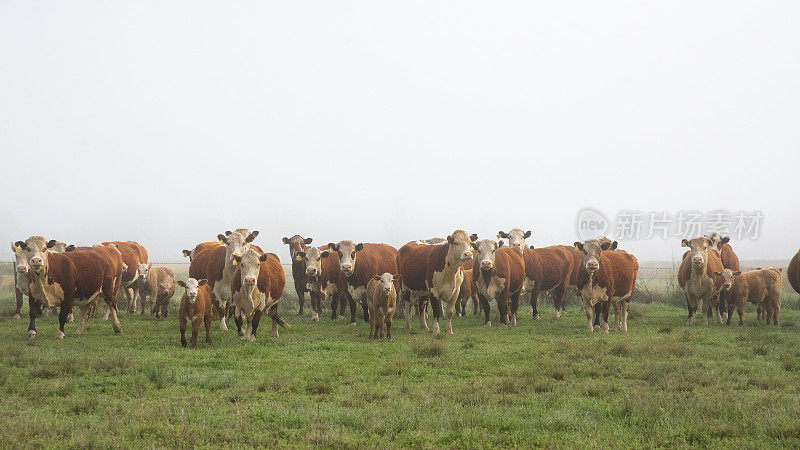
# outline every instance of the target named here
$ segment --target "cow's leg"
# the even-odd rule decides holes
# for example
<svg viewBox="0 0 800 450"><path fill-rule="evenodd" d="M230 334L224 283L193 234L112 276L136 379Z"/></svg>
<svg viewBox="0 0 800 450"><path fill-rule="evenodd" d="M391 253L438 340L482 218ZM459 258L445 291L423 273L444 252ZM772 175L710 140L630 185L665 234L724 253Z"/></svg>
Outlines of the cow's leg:
<svg viewBox="0 0 800 450"><path fill-rule="evenodd" d="M188 317L180 317L179 327L181 336L181 343L182 347L186 347L187 343L185 335L186 329L186 318Z"/></svg>
<svg viewBox="0 0 800 450"><path fill-rule="evenodd" d="M431 332L437 335L440 331L439 324L439 319L442 317L443 313L442 300L435 296L436 295L431 295L430 301L432 305L433 311L434 321Z"/></svg>
<svg viewBox="0 0 800 450"><path fill-rule="evenodd" d="M60 309L59 316L59 330L56 336L56 339L63 339L65 336L64 330L64 326L67 322L67 317L72 308L72 299L65 298L62 302Z"/></svg>
<svg viewBox="0 0 800 450"><path fill-rule="evenodd" d="M369 323L369 312L366 294L361 302L363 311L363 318L365 322Z"/></svg>
<svg viewBox="0 0 800 450"><path fill-rule="evenodd" d="M37 306L37 302L31 297L29 297L29 325L27 337L29 339L34 339L36 336L35 320L39 311Z"/></svg>
<svg viewBox="0 0 800 450"><path fill-rule="evenodd" d="M458 299L455 304L454 313L457 316L461 315L460 311L460 307L461 299Z"/></svg>
<svg viewBox="0 0 800 450"><path fill-rule="evenodd" d="M403 292L402 295L403 299L403 303L405 323L405 330L411 330L411 319L413 315L412 304L410 292Z"/></svg>
<svg viewBox="0 0 800 450"><path fill-rule="evenodd" d="M472 313L473 315L477 315L479 311L479 305L477 295L473 293L471 296L472 304Z"/></svg>
<svg viewBox="0 0 800 450"><path fill-rule="evenodd" d="M89 319L91 310L90 306L87 304L79 308L81 312L81 319L78 327L74 333L79 335L83 333L86 325Z"/></svg>
<svg viewBox="0 0 800 450"><path fill-rule="evenodd" d="M566 284L562 283L553 291L553 297L555 310L555 314L556 318L560 318L565 307L566 288Z"/></svg>
<svg viewBox="0 0 800 450"><path fill-rule="evenodd" d="M111 312L109 307L108 309L106 309L104 316L104 321L108 321Z"/></svg>
<svg viewBox="0 0 800 450"><path fill-rule="evenodd" d="M103 298L109 309L112 320L112 327L116 333L122 333L122 327L117 316L116 290L119 286L112 279L104 282L102 290Z"/></svg>
<svg viewBox="0 0 800 450"><path fill-rule="evenodd" d="M394 314L393 312L386 314L385 323L387 331L387 341L391 341L391 328L393 320L393 316Z"/></svg>
<svg viewBox="0 0 800 450"><path fill-rule="evenodd" d="M226 324L227 312L227 302L224 302L220 301L219 304L219 308L221 312L220 329L223 330L228 330L227 323Z"/></svg>
<svg viewBox="0 0 800 450"><path fill-rule="evenodd" d="M517 324L517 312L519 304L519 292L511 295L511 308L510 317L511 325L516 326Z"/></svg>
<svg viewBox="0 0 800 450"><path fill-rule="evenodd" d="M718 323L722 323L722 316L720 310L720 302L719 295L717 295L712 298L711 303L711 304L713 308L714 318Z"/></svg>
<svg viewBox="0 0 800 450"><path fill-rule="evenodd" d="M348 307L348 302L342 300L341 294L337 293L338 296L339 294L339 313L338 318L340 319L344 319L345 317L346 311L347 305Z"/></svg>
<svg viewBox="0 0 800 450"><path fill-rule="evenodd" d="M321 309L320 306L321 301L320 300L320 294L316 292L312 291L309 294L311 299L312 313L312 321L319 321L319 313Z"/></svg>
<svg viewBox="0 0 800 450"><path fill-rule="evenodd" d="M338 293L334 294L331 300L331 320L335 320L337 317L337 309L339 301L338 297Z"/></svg>
<svg viewBox="0 0 800 450"><path fill-rule="evenodd" d="M197 348L197 337L199 332L200 322L196 317L192 322L192 335L190 340L191 348Z"/></svg>
<svg viewBox="0 0 800 450"><path fill-rule="evenodd" d="M418 312L420 319L420 324L421 330L429 330L427 323L427 316L428 318L427 310L430 297L429 296L425 296L419 298L417 302Z"/></svg>
<svg viewBox="0 0 800 450"><path fill-rule="evenodd" d="M594 332L594 324L595 308L587 301L583 299L584 309L587 317L588 323L588 328L590 332Z"/></svg>
<svg viewBox="0 0 800 450"><path fill-rule="evenodd" d="M356 326L356 312L357 306L356 301L352 296L348 296L350 311L351 318L350 325L355 326Z"/></svg>
<svg viewBox="0 0 800 450"><path fill-rule="evenodd" d="M734 306L735 306L733 301L730 301L730 299L727 299L726 303L727 315L726 325L731 325L732 317Z"/></svg>
<svg viewBox="0 0 800 450"><path fill-rule="evenodd" d="M305 287L301 281L295 280L295 286L296 292L298 296L299 308L299 315L302 316L304 312L305 294Z"/></svg>
<svg viewBox="0 0 800 450"><path fill-rule="evenodd" d="M742 326L743 324L743 313L745 305L744 302L740 302L737 306L737 310L739 317L739 325ZM732 301L729 303L733 303ZM732 314L732 312L728 315Z"/></svg>
<svg viewBox="0 0 800 450"><path fill-rule="evenodd" d="M485 327L491 327L490 314L490 308L488 299L482 294L478 294L479 301L484 313L485 319Z"/></svg>
<svg viewBox="0 0 800 450"><path fill-rule="evenodd" d="M273 338L277 338L279 337L278 328L278 320L276 314L276 312L272 311L271 310L270 315L272 319L272 336Z"/></svg>
<svg viewBox="0 0 800 450"><path fill-rule="evenodd" d="M452 325L452 319L454 312L455 308L455 304L459 301L458 298L458 293L447 303L447 309L445 312L445 316L447 321L446 328L446 333L453 334Z"/></svg>
<svg viewBox="0 0 800 450"><path fill-rule="evenodd" d="M205 314L204 315L203 320L205 328L206 336L206 343L210 344L211 342L210 334L211 322L211 316L210 311Z"/></svg>
<svg viewBox="0 0 800 450"><path fill-rule="evenodd" d="M23 305L23 296L22 292L18 289L15 288L16 302L16 309L14 314L14 318L16 319L20 319L21 317L21 309ZM16 271L15 269L15 273L16 275ZM31 301L29 298L29 302Z"/></svg>
<svg viewBox="0 0 800 450"><path fill-rule="evenodd" d="M540 287L539 283L535 283L533 288L531 291L530 305L531 307L531 314L535 320L540 318L538 310L538 303L540 292Z"/></svg>
<svg viewBox="0 0 800 450"><path fill-rule="evenodd" d="M630 301L628 300L623 300L621 305L622 311L622 326L621 330L624 332L627 332L627 320L628 312Z"/></svg>
<svg viewBox="0 0 800 450"><path fill-rule="evenodd" d="M128 303L128 312L131 314L135 314L138 305L137 304L131 288L122 285L122 292L124 296Z"/></svg>
<svg viewBox="0 0 800 450"><path fill-rule="evenodd" d="M699 308L701 312L702 316L702 324L704 325L708 325L708 320L710 313L710 299L706 302L705 299L700 299Z"/></svg>
<svg viewBox="0 0 800 450"><path fill-rule="evenodd" d="M243 329L244 321L243 317L244 315L242 311L239 307L234 305L234 321L237 327L237 335L241 337L247 337L247 335Z"/></svg>
<svg viewBox="0 0 800 450"><path fill-rule="evenodd" d="M688 317L686 325L693 325L694 323L695 315L698 309L697 300L693 295L690 296L687 292L685 294L687 301Z"/></svg>
<svg viewBox="0 0 800 450"><path fill-rule="evenodd" d="M600 328L600 319L603 312L603 303L598 302L594 306L594 319L593 326L596 327Z"/></svg>

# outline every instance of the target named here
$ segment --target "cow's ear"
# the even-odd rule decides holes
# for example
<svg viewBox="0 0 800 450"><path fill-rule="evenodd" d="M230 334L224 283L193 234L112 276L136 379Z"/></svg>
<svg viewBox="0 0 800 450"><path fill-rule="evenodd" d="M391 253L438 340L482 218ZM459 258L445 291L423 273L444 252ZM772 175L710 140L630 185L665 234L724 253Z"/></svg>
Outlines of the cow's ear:
<svg viewBox="0 0 800 450"><path fill-rule="evenodd" d="M258 231L253 231L255 232L250 233L245 240L246 243L250 243L251 242L257 237L258 233Z"/></svg>
<svg viewBox="0 0 800 450"><path fill-rule="evenodd" d="M198 281L198 286L202 286L208 284L208 280L206 279L201 279L199 280Z"/></svg>
<svg viewBox="0 0 800 450"><path fill-rule="evenodd" d="M736 276L741 275L741 271L737 271L733 272L733 275Z"/></svg>
<svg viewBox="0 0 800 450"><path fill-rule="evenodd" d="M499 231L497 236L499 240L500 239L506 239L509 237L508 233L505 232L501 230L502 231Z"/></svg>
<svg viewBox="0 0 800 450"><path fill-rule="evenodd" d="M223 244L227 244L227 238L225 235L221 234L220 233L217 237L219 241L223 243Z"/></svg>
<svg viewBox="0 0 800 450"><path fill-rule="evenodd" d="M331 253L327 250L323 251L322 251L320 255L321 255L321 258L327 258L330 254Z"/></svg>
<svg viewBox="0 0 800 450"><path fill-rule="evenodd" d="M251 232L251 234L254 240L257 236L258 236L260 232L257 230L255 230Z"/></svg>
<svg viewBox="0 0 800 450"><path fill-rule="evenodd" d="M304 243L307 245L311 244L313 242L313 238L308 237L310 238L304 238Z"/></svg>
<svg viewBox="0 0 800 450"><path fill-rule="evenodd" d="M176 282L178 286L186 288L184 287L186 287L186 283L184 281L180 280L179 280Z"/></svg>
<svg viewBox="0 0 800 450"><path fill-rule="evenodd" d="M722 245L726 244L730 241L730 237L728 236L724 237L720 241Z"/></svg>
<svg viewBox="0 0 800 450"><path fill-rule="evenodd" d="M689 241L688 240L684 238L683 240L682 238L681 245L683 247L690 247Z"/></svg>
<svg viewBox="0 0 800 450"><path fill-rule="evenodd" d="M183 256L185 257L189 257L191 255L191 251L186 249L185 248L182 252Z"/></svg>
<svg viewBox="0 0 800 450"><path fill-rule="evenodd" d="M611 244L610 249L613 250L617 249L618 245L618 241L613 241Z"/></svg>
<svg viewBox="0 0 800 450"><path fill-rule="evenodd" d="M66 247L65 252L71 252L75 250L76 248L76 246L71 244Z"/></svg>
<svg viewBox="0 0 800 450"><path fill-rule="evenodd" d="M338 252L338 247L337 245L333 243L329 243L328 246L329 250L334 252Z"/></svg>
<svg viewBox="0 0 800 450"><path fill-rule="evenodd" d="M534 249L535 248L534 245L530 245L529 247L530 249Z"/></svg>
<svg viewBox="0 0 800 450"><path fill-rule="evenodd" d="M355 247L355 251L357 252L363 250L364 246L364 244L362 243L358 243Z"/></svg>
<svg viewBox="0 0 800 450"><path fill-rule="evenodd" d="M152 262L149 262L148 265L148 269L152 268Z"/></svg>
<svg viewBox="0 0 800 450"><path fill-rule="evenodd" d="M523 236L527 239L528 238L532 235L532 231L529 230L525 232Z"/></svg>
<svg viewBox="0 0 800 450"><path fill-rule="evenodd" d="M377 274L372 277L373 280L380 280L381 276L381 274Z"/></svg>
<svg viewBox="0 0 800 450"><path fill-rule="evenodd" d="M232 233L232 231L228 230L226 230L225 233L226 236L230 236Z"/></svg>
<svg viewBox="0 0 800 450"><path fill-rule="evenodd" d="M287 237L283 237L282 239L282 243L285 244L289 244L289 239Z"/></svg>
<svg viewBox="0 0 800 450"><path fill-rule="evenodd" d="M707 238L705 238L706 241L708 246L711 247L713 247L713 241L711 239Z"/></svg>
<svg viewBox="0 0 800 450"><path fill-rule="evenodd" d="M611 244L612 243L607 242L603 242L605 243L601 244L601 251L608 250L610 248Z"/></svg>
<svg viewBox="0 0 800 450"><path fill-rule="evenodd" d="M259 260L262 262L266 261L268 257L268 254L266 253L262 253L264 254L260 255Z"/></svg>
<svg viewBox="0 0 800 450"><path fill-rule="evenodd" d="M470 236L470 240L473 242L477 241L478 237L478 235L474 233L471 235Z"/></svg>
<svg viewBox="0 0 800 450"><path fill-rule="evenodd" d="M55 246L57 242L57 241L53 239L49 241L48 241L46 245L46 248L51 248Z"/></svg>
<svg viewBox="0 0 800 450"><path fill-rule="evenodd" d="M13 245L13 247L17 250L26 250L27 248L27 246L25 242L21 241L16 241Z"/></svg>
<svg viewBox="0 0 800 450"><path fill-rule="evenodd" d="M448 245L449 244L454 244L454 239L452 235L448 235L447 238Z"/></svg>
<svg viewBox="0 0 800 450"><path fill-rule="evenodd" d="M494 242L494 250L496 251L500 246L497 242ZM499 242L502 243L502 241Z"/></svg>
<svg viewBox="0 0 800 450"><path fill-rule="evenodd" d="M575 242L574 243L574 247L581 251L585 250L584 249L583 243L577 241Z"/></svg>
<svg viewBox="0 0 800 450"><path fill-rule="evenodd" d="M400 282L402 279L402 275L398 273L399 274L394 274L392 275L393 279L393 281L398 282Z"/></svg>

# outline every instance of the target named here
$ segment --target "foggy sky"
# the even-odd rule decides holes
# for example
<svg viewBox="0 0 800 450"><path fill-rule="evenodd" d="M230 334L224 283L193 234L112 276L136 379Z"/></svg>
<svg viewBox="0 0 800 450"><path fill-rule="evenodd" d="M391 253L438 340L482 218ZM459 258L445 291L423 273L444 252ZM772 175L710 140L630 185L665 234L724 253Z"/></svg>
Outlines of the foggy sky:
<svg viewBox="0 0 800 450"><path fill-rule="evenodd" d="M753 2L408 2L240 2L160 1L116 2L0 1L0 244L0 260L11 260L9 243L35 234L80 245L106 240L136 240L147 247L154 261L184 261L179 252L230 228L245 227L262 231L255 242L289 262L281 236L313 236L317 245L344 239L400 245L414 239L445 235L458 228L490 238L513 227L533 230L532 243L538 246L576 241L576 212L587 205L613 216L617 211L760 210L765 216L759 240L732 242L741 259L790 258L800 246L797 194L800 148L800 4L795 1ZM673 260L684 252L677 239L627 242L621 245L643 260Z"/></svg>

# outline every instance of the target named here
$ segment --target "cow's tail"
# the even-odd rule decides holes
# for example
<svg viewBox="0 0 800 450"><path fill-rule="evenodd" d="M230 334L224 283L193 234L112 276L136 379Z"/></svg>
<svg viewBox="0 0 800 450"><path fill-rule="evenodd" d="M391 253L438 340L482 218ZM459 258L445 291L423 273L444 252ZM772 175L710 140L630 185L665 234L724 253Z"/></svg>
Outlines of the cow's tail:
<svg viewBox="0 0 800 450"><path fill-rule="evenodd" d="M285 322L280 316L276 309L271 315L274 320L275 320L277 324L284 328L290 328L290 325Z"/></svg>

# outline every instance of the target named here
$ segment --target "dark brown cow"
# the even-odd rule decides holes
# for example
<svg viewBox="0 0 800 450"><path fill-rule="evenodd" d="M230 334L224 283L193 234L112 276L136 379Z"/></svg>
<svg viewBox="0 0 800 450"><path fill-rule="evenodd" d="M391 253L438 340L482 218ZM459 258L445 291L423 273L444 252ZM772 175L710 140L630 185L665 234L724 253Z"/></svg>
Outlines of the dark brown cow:
<svg viewBox="0 0 800 450"><path fill-rule="evenodd" d="M119 333L123 330L116 315L116 295L122 279L123 264L120 252L115 247L80 248L70 252L60 253L52 253L47 251L48 242L41 236L32 236L24 242L20 241L16 243L26 254L30 269L29 287L32 298L36 302L29 302L30 321L28 338L32 339L36 337L35 318L38 311L35 303L40 301L49 307L60 306L58 339L64 338L64 325L75 303L80 307L82 314L81 322L75 333L81 334L90 315L96 306L96 299L102 295L114 318L112 325L115 332Z"/></svg>
<svg viewBox="0 0 800 450"><path fill-rule="evenodd" d="M462 267L463 275L463 279L456 304L455 313L457 315L466 316L466 309L467 301L471 299L472 301L472 311L473 315L476 315L478 311L478 304L477 293L474 287L474 282L472 274L472 268L467 269L463 267L467 265L467 262Z"/></svg>
<svg viewBox="0 0 800 450"><path fill-rule="evenodd" d="M212 290L212 304L220 318L220 327L223 331L228 329L226 322L227 314L227 304L231 299L231 284L237 263L234 256L240 257L251 247L251 243L260 232L254 231L245 236L238 232L234 232L228 235L218 234L218 238L224 245L211 245L195 248L196 252L192 252L192 259L189 269L189 277L197 279L206 279Z"/></svg>
<svg viewBox="0 0 800 450"><path fill-rule="evenodd" d="M516 324L516 315L519 299L525 279L525 263L519 250L509 247L500 247L498 242L488 239L484 239L475 244L476 254L473 266L473 278L476 288L478 297L485 316L485 326L491 327L489 302L493 300L497 301L501 324L505 325L509 323Z"/></svg>
<svg viewBox="0 0 800 450"><path fill-rule="evenodd" d="M181 299L178 316L179 320L179 328L181 336L181 343L183 347L187 346L185 334L187 326L191 324L192 334L190 340L191 348L197 348L197 338L201 324L205 325L206 337L206 343L211 343L210 333L211 315L212 310L211 299L211 289L206 280L204 279L197 280L193 278L189 278L186 282L179 280L177 284L186 289Z"/></svg>
<svg viewBox="0 0 800 450"><path fill-rule="evenodd" d="M787 277L789 282L792 287L796 292L800 293L800 249L790 261L787 271Z"/></svg>
<svg viewBox="0 0 800 450"><path fill-rule="evenodd" d="M340 271L345 275L344 282L337 288L348 300L351 312L351 325L356 325L356 302L361 303L363 310L363 317L365 322L369 322L369 316L366 292L366 285L373 276L387 272L393 274L397 274L397 265L396 261L397 251L394 247L386 244L361 243L357 244L349 240L345 240L335 244L330 242L329 250L338 253Z"/></svg>
<svg viewBox="0 0 800 450"><path fill-rule="evenodd" d="M206 242L198 244L193 250L186 249L182 251L183 256L189 258L190 262L193 260L193 256L201 251L205 249L214 247L219 246L225 246L220 240L216 242Z"/></svg>
<svg viewBox="0 0 800 450"><path fill-rule="evenodd" d="M148 261L148 254L145 248L136 242L132 241L109 241L105 242L101 242L100 245L116 247L122 255L123 261L126 267L123 273L121 292L125 297L128 303L128 312L132 314L136 312L138 306L140 306L141 300L137 289L138 269L140 264L146 264ZM143 306L141 311L144 312Z"/></svg>
<svg viewBox="0 0 800 450"><path fill-rule="evenodd" d="M332 311L331 319L337 319L337 306L341 305L341 317L344 313L345 301L339 301L343 298L338 287L345 285L344 275L340 269L339 264L338 253L329 251L327 247L312 247L305 251L300 251L296 254L301 258L306 271L306 281L311 299L313 321L318 321L322 310L322 304L326 299L330 299Z"/></svg>
<svg viewBox="0 0 800 450"><path fill-rule="evenodd" d="M634 289L639 266L635 257L624 251L620 250L608 251L614 244L607 241L591 240L584 242L575 242L574 246L584 253L584 258L579 270L578 284L588 321L589 332L594 330L595 305L604 302L609 302L614 306L617 329L627 332L627 318L630 299ZM603 331L609 332L606 307L604 317L600 318Z"/></svg>
<svg viewBox="0 0 800 450"><path fill-rule="evenodd" d="M439 333L439 320L443 312L442 303L447 305L446 316L447 320L446 331L452 334L452 317L464 277L462 265L472 259L472 241L477 240L477 235L468 236L464 230L456 230L442 243L430 244L439 241L413 241L404 245L397 254L397 265L401 279L403 302L405 310L405 325L407 330L411 328L412 305L417 304L420 315L421 328L427 328L425 303L429 297L433 307L434 320L433 333Z"/></svg>
<svg viewBox="0 0 800 450"><path fill-rule="evenodd" d="M246 341L255 341L258 325L261 317L266 309L273 321L272 336L278 338L278 325L288 327L277 313L277 304L283 294L285 283L285 274L277 255L270 253L263 253L250 248L241 256L233 256L238 262L231 285L232 297L232 302L236 310L236 323L240 330L242 318L246 321L247 325L242 337Z"/></svg>
<svg viewBox="0 0 800 450"><path fill-rule="evenodd" d="M299 315L303 315L305 298L305 293L307 290L306 268L304 259L298 254L307 252L309 248L308 246L313 242L313 238L304 238L299 235L295 235L290 238L284 237L282 242L289 246L290 255L292 263L292 274L295 290L298 296L299 308ZM311 308L314 309L313 303Z"/></svg>
<svg viewBox="0 0 800 450"><path fill-rule="evenodd" d="M708 324L708 317L713 309L717 319L721 324L722 318L718 308L719 293L722 285L720 276L714 274L722 272L723 268L720 257L716 250L712 248L712 241L706 237L699 237L688 240L683 238L681 246L691 248L684 256L678 271L678 284L684 291L686 297L689 316L686 324L693 324L697 309L701 309L704 324Z"/></svg>
<svg viewBox="0 0 800 450"><path fill-rule="evenodd" d="M534 318L538 318L538 298L540 292L552 292L556 319L560 318L562 312L565 308L565 300L571 277L574 263L572 254L562 246L552 246L537 248L531 247L523 249L523 256L525 264L525 271L526 279L522 291L530 293L530 302Z"/></svg>

